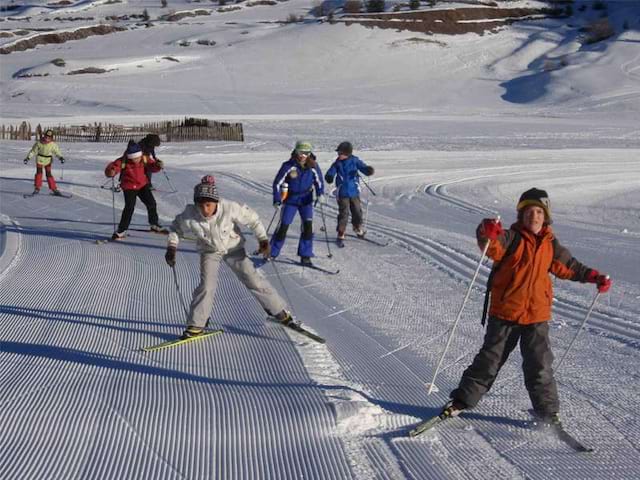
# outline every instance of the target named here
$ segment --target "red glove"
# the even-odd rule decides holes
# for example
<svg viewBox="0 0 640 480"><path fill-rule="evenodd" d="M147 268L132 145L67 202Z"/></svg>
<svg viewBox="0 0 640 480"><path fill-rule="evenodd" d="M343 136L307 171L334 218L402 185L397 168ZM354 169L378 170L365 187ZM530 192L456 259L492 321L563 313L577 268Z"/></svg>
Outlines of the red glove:
<svg viewBox="0 0 640 480"><path fill-rule="evenodd" d="M591 269L588 274L586 280L589 283L595 283L599 292L601 293L605 293L609 290L612 285L612 280L606 275L602 275L596 270Z"/></svg>
<svg viewBox="0 0 640 480"><path fill-rule="evenodd" d="M495 219L484 219L481 224L480 229L480 234L485 237L491 240L496 240L500 234L502 234L504 231L500 221Z"/></svg>

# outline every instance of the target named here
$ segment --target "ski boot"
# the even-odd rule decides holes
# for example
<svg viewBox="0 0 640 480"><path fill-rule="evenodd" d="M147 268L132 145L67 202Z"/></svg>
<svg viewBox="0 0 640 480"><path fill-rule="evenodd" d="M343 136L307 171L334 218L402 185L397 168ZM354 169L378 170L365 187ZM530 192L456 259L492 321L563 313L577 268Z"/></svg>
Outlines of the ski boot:
<svg viewBox="0 0 640 480"><path fill-rule="evenodd" d="M190 326L188 326L180 337L180 339L187 339L199 336L203 334L204 333L204 329L200 327Z"/></svg>
<svg viewBox="0 0 640 480"><path fill-rule="evenodd" d="M362 239L364 238L366 234L366 230L365 230L360 226L356 227L354 227L354 232L358 238Z"/></svg>
<svg viewBox="0 0 640 480"><path fill-rule="evenodd" d="M282 311L275 315L275 317L278 321L284 325L288 325L295 322L292 316L289 311L283 310Z"/></svg>
<svg viewBox="0 0 640 480"><path fill-rule="evenodd" d="M532 413L536 420L540 422L544 425L551 426L562 426L562 424L558 413L551 413L540 412L533 410Z"/></svg>
<svg viewBox="0 0 640 480"><path fill-rule="evenodd" d="M51 193L55 196L62 196L62 194L59 190L55 189L54 191L53 189Z"/></svg>
<svg viewBox="0 0 640 480"><path fill-rule="evenodd" d="M313 267L313 263L311 262L311 258L306 256L301 256L300 258L300 262L302 266L304 266Z"/></svg>
<svg viewBox="0 0 640 480"><path fill-rule="evenodd" d="M463 410L467 408L465 404L455 399L450 399L443 409L439 416L442 419L454 418L461 414Z"/></svg>
<svg viewBox="0 0 640 480"><path fill-rule="evenodd" d="M112 241L118 241L123 240L126 236L126 232L114 232L111 238Z"/></svg>

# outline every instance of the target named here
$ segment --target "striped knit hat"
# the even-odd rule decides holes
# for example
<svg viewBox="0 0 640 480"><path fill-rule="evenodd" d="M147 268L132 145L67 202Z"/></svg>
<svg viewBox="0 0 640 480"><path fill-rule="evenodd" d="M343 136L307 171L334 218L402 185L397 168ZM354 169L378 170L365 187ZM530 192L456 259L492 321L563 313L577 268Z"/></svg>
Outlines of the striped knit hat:
<svg viewBox="0 0 640 480"><path fill-rule="evenodd" d="M211 175L205 175L201 180L201 182L194 187L194 202L197 203L200 201L208 201L219 202L219 198L215 182L215 178Z"/></svg>

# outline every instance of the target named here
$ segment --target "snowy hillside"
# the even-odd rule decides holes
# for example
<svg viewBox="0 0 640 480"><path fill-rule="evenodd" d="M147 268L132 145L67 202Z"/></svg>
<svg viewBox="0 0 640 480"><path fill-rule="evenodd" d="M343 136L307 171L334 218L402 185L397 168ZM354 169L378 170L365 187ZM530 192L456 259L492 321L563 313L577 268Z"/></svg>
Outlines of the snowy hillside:
<svg viewBox="0 0 640 480"><path fill-rule="evenodd" d="M615 33L608 42L585 44L583 31L604 13L593 9L590 2L575 2L574 17L516 23L498 34L418 35L414 32L373 29L338 22L333 24L311 14L313 5L307 0L292 0L260 6L250 1L219 7L212 3L170 0L166 9L158 2L132 0L127 2L60 2L41 7L45 2L14 2L26 7L5 12L0 49L44 33L61 33L102 24L125 30L2 55L0 108L4 116L19 118L75 114L126 115L133 113L162 114L346 114L423 112L440 113L510 112L551 111L560 104L574 112L589 110L637 113L640 108L637 84L640 65L636 45L640 22L638 1L609 2L606 13ZM545 1L500 2L509 8L549 6ZM304 17L303 23L284 23L292 14ZM197 15L170 22L171 13ZM105 73L68 74L93 68ZM461 4L439 3L433 8L453 8ZM60 58L64 65L50 63ZM147 23L141 18L146 11Z"/></svg>
<svg viewBox="0 0 640 480"><path fill-rule="evenodd" d="M112 197L103 167L122 153L123 144L61 143L66 163L54 162L53 172L66 198L49 196L45 185L39 197L24 198L33 188L34 163L22 164L31 142L0 141L0 478L14 479L201 479L484 479L488 478L583 479L637 478L640 473L640 424L638 420L640 365L640 141L637 124L640 105L639 2L605 2L616 34L605 42L581 44L579 27L601 18L601 11L574 5L574 17L515 23L497 33L429 36L317 20L309 0L260 5L170 1L165 9L159 1L15 2L2 15L0 49L26 37L101 24L124 30L0 55L1 121L76 125L95 121L134 124L190 114L243 122L245 143L165 143L157 150L166 170L153 176L161 223L166 224L190 202L194 185L203 174L215 174L221 196L255 207L266 227L272 216L271 181L298 138L312 141L323 172L332 164L338 142L351 139L359 156L377 169L362 197L368 202L368 242L349 235L342 250L334 243L337 208L331 196L326 207L327 236L319 210L314 217L316 265L341 271L333 276L286 263L297 259L298 220L291 227L280 262L259 267L301 321L328 341L322 346L271 322L229 269L224 266L209 325L225 333L171 350L143 353L140 348L179 336L185 325L180 296L188 300L198 281L200 264L193 243L184 240L178 252L177 285L164 259L166 237L147 232L146 210L139 204L128 239L120 243L95 243L110 236L124 204L121 192ZM567 431L596 451L580 454L533 424L518 351L514 351L491 390L476 409L418 438L407 433L423 419L438 413L482 343L481 311L489 264L483 265L431 396L426 391L480 257L473 232L480 219L500 214L505 225L513 223L518 195L533 186L549 191L556 234L579 260L612 276L613 289L600 297L587 324L557 374L562 419ZM566 351L594 299L595 286L556 280L551 339L556 361ZM211 12L169 21L159 17L203 9ZM469 7L468 3L439 2L438 8ZM279 23L291 14L304 16L304 22ZM542 2L501 2L520 7L539 6ZM105 73L68 73L88 68L103 69ZM249 231L248 252L257 246ZM139 17L146 9L153 25Z"/></svg>

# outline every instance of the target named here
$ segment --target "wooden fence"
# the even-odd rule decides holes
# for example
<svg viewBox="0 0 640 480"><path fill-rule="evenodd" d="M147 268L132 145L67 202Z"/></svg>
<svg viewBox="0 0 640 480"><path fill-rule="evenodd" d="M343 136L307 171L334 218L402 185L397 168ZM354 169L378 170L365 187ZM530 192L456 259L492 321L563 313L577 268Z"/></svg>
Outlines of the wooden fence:
<svg viewBox="0 0 640 480"><path fill-rule="evenodd" d="M242 123L233 123L219 122L206 119L186 118L182 120L176 120L148 123L138 126L127 126L104 123L96 123L92 125L74 126L44 126L38 125L33 132L29 123L23 121L19 127L0 125L0 139L9 140L30 140L39 138L45 130L49 129L53 130L55 139L58 143L81 142L125 143L131 138L138 140L151 133L159 135L162 142L217 141L244 141L243 128Z"/></svg>

